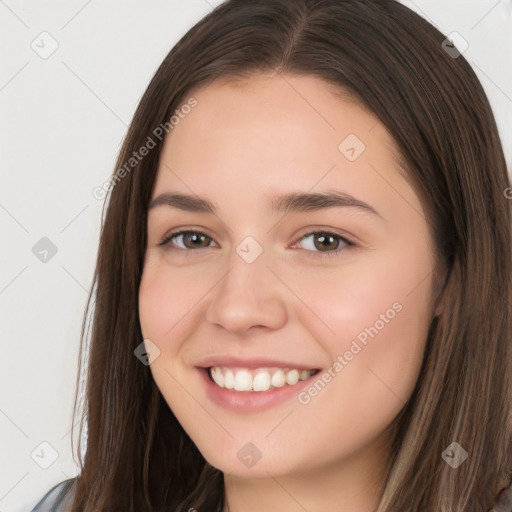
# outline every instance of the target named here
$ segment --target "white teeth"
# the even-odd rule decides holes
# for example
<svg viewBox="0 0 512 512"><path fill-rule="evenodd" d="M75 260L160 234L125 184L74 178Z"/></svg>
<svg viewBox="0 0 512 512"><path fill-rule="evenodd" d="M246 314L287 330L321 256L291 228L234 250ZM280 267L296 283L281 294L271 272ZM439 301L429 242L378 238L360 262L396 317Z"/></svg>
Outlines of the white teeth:
<svg viewBox="0 0 512 512"><path fill-rule="evenodd" d="M296 384L299 380L299 371L295 369L290 371L286 374L286 382L288 385L292 385Z"/></svg>
<svg viewBox="0 0 512 512"><path fill-rule="evenodd" d="M240 371L236 372L235 379L234 389L238 391L251 391L253 382L252 381L252 377L249 372L245 370Z"/></svg>
<svg viewBox="0 0 512 512"><path fill-rule="evenodd" d="M301 370L300 374L299 375L299 380L302 380L300 381L307 379L311 374L312 373L308 370Z"/></svg>
<svg viewBox="0 0 512 512"><path fill-rule="evenodd" d="M268 372L264 372L259 373L253 378L252 387L254 391L265 391L270 389L271 383L271 378Z"/></svg>
<svg viewBox="0 0 512 512"><path fill-rule="evenodd" d="M221 371L220 372L218 368L212 368L211 371L211 375L213 379L220 387L224 387L225 381L224 376Z"/></svg>
<svg viewBox="0 0 512 512"><path fill-rule="evenodd" d="M286 382L286 378L283 370L278 370L273 374L271 379L271 383L274 388L276 388L284 386Z"/></svg>
<svg viewBox="0 0 512 512"><path fill-rule="evenodd" d="M211 367L210 372L213 381L220 387L228 389L233 389L237 391L266 391L286 385L294 385L298 382L307 379L316 372L314 370L282 369L272 370L260 369L253 371L254 375L247 369L232 370L218 367Z"/></svg>
<svg viewBox="0 0 512 512"><path fill-rule="evenodd" d="M224 387L228 389L234 389L235 379L232 371L228 370L224 375L225 379L224 383ZM219 373L221 373L220 371L219 369Z"/></svg>

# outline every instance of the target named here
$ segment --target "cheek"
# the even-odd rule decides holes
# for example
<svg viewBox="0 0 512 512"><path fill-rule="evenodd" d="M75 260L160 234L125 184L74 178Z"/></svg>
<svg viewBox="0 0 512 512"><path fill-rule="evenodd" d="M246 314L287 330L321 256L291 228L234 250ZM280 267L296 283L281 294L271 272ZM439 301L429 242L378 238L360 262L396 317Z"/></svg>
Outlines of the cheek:
<svg viewBox="0 0 512 512"><path fill-rule="evenodd" d="M309 307L310 312L304 310L301 318L329 356L332 363L340 363L332 371L337 375L344 375L343 382L338 383L345 389L352 389L362 402L367 403L377 397L390 399L381 404L407 400L417 379L423 357L426 338L433 315L431 303L431 260L426 250L406 248L406 244L402 247L395 246L392 251L369 254L364 257L355 257L327 274L320 271L297 276L297 293ZM379 407L379 399L374 404Z"/></svg>
<svg viewBox="0 0 512 512"><path fill-rule="evenodd" d="M155 339L159 345L165 343L160 349L169 349L173 345L169 343L174 338L173 334L187 324L186 320L188 315L197 307L213 285L215 281L211 273L202 272L196 268L188 267L175 268L155 257L149 257L145 263L139 290L139 314L142 331L144 338Z"/></svg>
<svg viewBox="0 0 512 512"><path fill-rule="evenodd" d="M293 282L296 293L317 317L322 320L334 336L341 337L354 336L380 319L381 315L392 309L387 316L394 318L393 303L408 304L407 312L419 318L432 315L431 302L432 260L426 250L395 245L392 249L354 253L329 270L321 267L309 268L306 273L302 267L292 270L281 269L288 282ZM402 319L407 315L401 314Z"/></svg>
<svg viewBox="0 0 512 512"><path fill-rule="evenodd" d="M309 304L335 334L331 333L313 315L309 315L308 328L329 355L331 366L319 375L320 382L316 381L298 398L309 416L325 418L325 432L337 432L336 438L343 439L339 450L360 445L377 436L393 421L410 397L416 383L421 366L428 328L432 315L430 304L430 279L425 279L429 265L428 258L411 259L414 263L405 266L407 257L401 258L395 253L387 260L381 256L380 262L359 268L354 264L350 270L346 267L323 281L302 282L304 299L309 288Z"/></svg>
<svg viewBox="0 0 512 512"><path fill-rule="evenodd" d="M197 269L193 271L185 267L178 269L174 268L152 255L146 259L139 289L139 315L142 334L144 339L150 339L160 350L159 356L151 363L150 368L154 381L180 422L189 422L199 425L203 424L205 419L188 394L183 392L182 383L186 382L187 376L183 371L183 365L177 362L186 352L187 346L185 342L197 327L198 323L194 313L200 305L201 301L212 286L210 277L199 275Z"/></svg>

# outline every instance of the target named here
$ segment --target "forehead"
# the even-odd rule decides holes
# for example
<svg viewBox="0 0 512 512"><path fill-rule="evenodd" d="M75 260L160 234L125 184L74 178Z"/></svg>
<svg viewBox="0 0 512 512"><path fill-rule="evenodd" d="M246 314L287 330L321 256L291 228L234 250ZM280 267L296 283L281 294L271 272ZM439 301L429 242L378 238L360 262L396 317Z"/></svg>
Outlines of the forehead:
<svg viewBox="0 0 512 512"><path fill-rule="evenodd" d="M222 79L191 91L187 96L184 103L192 97L197 101L197 106L180 120L179 124L172 129L166 139L163 154L171 157L175 165L186 166L194 162L194 167L207 165L210 169L218 161L237 160L240 170L258 155L261 165L283 168L283 161L297 161L303 165L321 165L323 161L330 160L331 164L340 157L340 151L348 150L345 156L353 156L371 146L373 151L387 152L390 158L395 149L392 139L377 118L348 92L314 76L273 74L275 75L256 75L239 79ZM273 164L263 161L267 157L273 158Z"/></svg>
<svg viewBox="0 0 512 512"><path fill-rule="evenodd" d="M276 74L272 76L258 75L236 81L224 79L193 90L186 96L183 105L192 98L198 103L193 109L184 110L179 122L167 135L163 146L153 197L172 190L221 201L228 198L234 207L233 191L239 196L240 209L267 196L269 191L285 194L292 189L306 191L316 188L334 189L376 202L405 200L407 208L421 212L419 201L409 183L393 139L377 117L346 91L313 76Z"/></svg>
<svg viewBox="0 0 512 512"><path fill-rule="evenodd" d="M270 75L266 74L254 74L249 76L218 79L191 91L188 96L195 96L204 115L216 115L221 112L228 117L218 120L224 128L227 121L232 121L236 118L255 121L270 120L276 125L290 119L290 123L300 121L311 123L314 129L324 128L333 131L344 130L348 124L365 126L365 122L374 125L378 122L377 117L350 91L318 77L306 75L274 73ZM342 119L336 114L344 113ZM281 116L286 113L286 117Z"/></svg>

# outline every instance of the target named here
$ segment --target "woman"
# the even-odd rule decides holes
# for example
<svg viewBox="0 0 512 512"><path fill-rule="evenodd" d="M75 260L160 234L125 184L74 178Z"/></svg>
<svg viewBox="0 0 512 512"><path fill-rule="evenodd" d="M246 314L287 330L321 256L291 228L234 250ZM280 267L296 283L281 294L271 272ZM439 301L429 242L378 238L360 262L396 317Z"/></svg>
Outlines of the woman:
<svg viewBox="0 0 512 512"><path fill-rule="evenodd" d="M87 448L80 476L57 487L34 510L105 511L334 511L511 512L511 500L511 262L510 204L503 193L510 185L493 115L483 90L470 66L429 23L394 0L263 0L251 2L229 0L194 26L165 58L140 102L108 186L109 198L95 274L96 297L87 376Z"/></svg>

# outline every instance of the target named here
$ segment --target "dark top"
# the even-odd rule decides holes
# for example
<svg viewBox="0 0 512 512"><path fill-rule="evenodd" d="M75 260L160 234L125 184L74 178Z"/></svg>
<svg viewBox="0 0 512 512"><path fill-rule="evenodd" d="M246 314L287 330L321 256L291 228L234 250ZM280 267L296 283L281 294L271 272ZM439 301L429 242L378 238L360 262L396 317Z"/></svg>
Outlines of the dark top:
<svg viewBox="0 0 512 512"><path fill-rule="evenodd" d="M69 508L72 502L73 489L73 485L76 479L69 479L53 487L38 503L31 512L69 512ZM495 506L488 512L512 512L512 486L500 491L496 497Z"/></svg>
<svg viewBox="0 0 512 512"><path fill-rule="evenodd" d="M73 489L73 485L76 479L73 478L62 482L51 488L35 506L31 512L68 512L72 503Z"/></svg>

